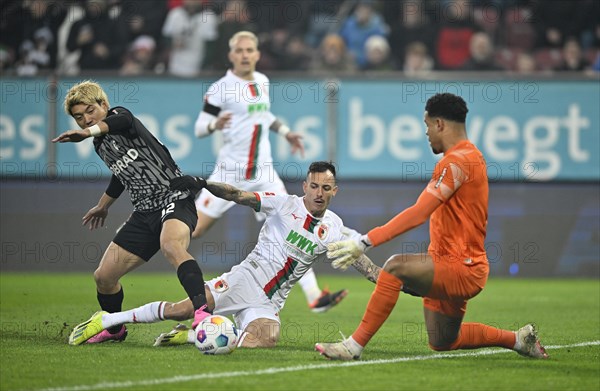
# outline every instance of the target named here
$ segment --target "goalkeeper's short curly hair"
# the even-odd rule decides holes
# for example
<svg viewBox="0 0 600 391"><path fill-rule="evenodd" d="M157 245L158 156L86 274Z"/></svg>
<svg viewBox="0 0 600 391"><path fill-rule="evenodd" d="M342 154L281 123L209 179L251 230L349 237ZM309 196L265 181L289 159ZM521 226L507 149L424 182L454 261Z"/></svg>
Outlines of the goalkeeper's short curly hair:
<svg viewBox="0 0 600 391"><path fill-rule="evenodd" d="M460 96L449 93L438 93L427 100L425 109L430 117L439 117L444 119L461 123L465 123L468 110L466 103Z"/></svg>

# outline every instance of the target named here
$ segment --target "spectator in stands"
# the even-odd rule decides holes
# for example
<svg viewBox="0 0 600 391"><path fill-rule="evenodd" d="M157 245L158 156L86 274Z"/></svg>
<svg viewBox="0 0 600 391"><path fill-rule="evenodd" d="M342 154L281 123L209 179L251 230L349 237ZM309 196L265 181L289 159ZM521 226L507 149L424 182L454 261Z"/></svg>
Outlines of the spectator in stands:
<svg viewBox="0 0 600 391"><path fill-rule="evenodd" d="M300 35L296 35L289 38L286 45L285 55L285 59L280 70L291 71L305 71L309 69L312 58L308 46L304 43L304 39Z"/></svg>
<svg viewBox="0 0 600 391"><path fill-rule="evenodd" d="M390 56L390 47L385 37L378 35L370 36L365 43L365 47L366 63L362 70L371 71L390 71L394 69Z"/></svg>
<svg viewBox="0 0 600 391"><path fill-rule="evenodd" d="M318 0L312 0L309 3L306 25L305 40L306 44L313 48L318 48L325 37L330 33L339 31L341 18L339 14L341 5L344 4L344 0L330 0L326 1Z"/></svg>
<svg viewBox="0 0 600 391"><path fill-rule="evenodd" d="M208 41L216 41L218 19L213 10L203 7L203 0L183 0L182 5L174 8L168 13L162 31L163 36L166 40L166 47L169 53L168 60L168 72L173 75L183 77L193 77L198 75L205 62L211 62L207 57L206 45Z"/></svg>
<svg viewBox="0 0 600 391"><path fill-rule="evenodd" d="M284 69L286 61L286 55L287 43L290 38L290 32L285 28L281 27L279 28L273 28L269 33L265 33L260 36L261 48L261 64L260 66L261 70L279 70Z"/></svg>
<svg viewBox="0 0 600 391"><path fill-rule="evenodd" d="M517 56L515 63L515 67L514 71L518 74L523 75L531 75L537 71L537 67L534 56L524 52L520 52Z"/></svg>
<svg viewBox="0 0 600 391"><path fill-rule="evenodd" d="M130 76L141 75L153 70L156 45L155 39L147 35L143 35L138 37L137 37L131 45L125 58L123 66L121 67L120 74Z"/></svg>
<svg viewBox="0 0 600 391"><path fill-rule="evenodd" d="M66 15L66 10L61 4L48 2L44 0L28 0L23 3L23 17L22 28L23 34L19 49L19 57L17 61L17 74L22 75L33 75L37 74L38 70L52 70L56 67L57 47L57 35L59 27Z"/></svg>
<svg viewBox="0 0 600 391"><path fill-rule="evenodd" d="M357 69L353 58L347 51L344 41L338 34L328 34L322 41L317 54L314 59L310 69L313 71L318 72L335 74L346 73L352 73Z"/></svg>
<svg viewBox="0 0 600 391"><path fill-rule="evenodd" d="M406 2L401 9L396 22L392 26L390 34L389 41L391 47L392 57L397 69L401 69L405 68L407 51L409 46L415 42L419 42L424 45L426 53L433 53L436 34L436 28L430 21L426 12L424 2L420 0L414 0L416 1Z"/></svg>
<svg viewBox="0 0 600 391"><path fill-rule="evenodd" d="M343 24L340 34L344 40L349 51L353 56L359 68L364 68L367 62L365 48L365 43L370 36L379 35L385 36L388 32L388 28L380 14L375 11L373 1L365 0L360 0L356 6L354 11Z"/></svg>
<svg viewBox="0 0 600 391"><path fill-rule="evenodd" d="M85 16L84 1L67 3L66 16L63 21L58 30L57 37L57 66L56 70L58 74L71 76L79 74L79 64L80 50L70 51L67 47L68 38L73 24L81 19Z"/></svg>
<svg viewBox="0 0 600 391"><path fill-rule="evenodd" d="M112 20L107 11L107 0L86 0L85 5L85 14L83 18L72 24L67 43L67 49L72 52L80 49L79 66L81 70L115 70L120 69L123 55L129 43L126 21L121 17Z"/></svg>
<svg viewBox="0 0 600 391"><path fill-rule="evenodd" d="M161 38L163 25L168 11L167 6L167 0L124 0L122 3L122 8L121 12L128 22L129 33L129 37L132 41L141 36L149 36L157 43Z"/></svg>
<svg viewBox="0 0 600 391"><path fill-rule="evenodd" d="M227 0L219 17L220 22L217 28L217 39L214 44L214 49L211 63L208 67L211 69L220 70L228 68L231 64L228 58L229 48L229 40L237 31L255 31L255 26L251 20L251 11L245 0Z"/></svg>
<svg viewBox="0 0 600 391"><path fill-rule="evenodd" d="M562 64L555 70L562 71L581 71L585 70L589 68L589 64L584 56L580 45L578 40L574 38L568 38L565 42L562 51Z"/></svg>
<svg viewBox="0 0 600 391"><path fill-rule="evenodd" d="M14 69L15 64L19 47L23 39L23 30L22 30L24 14L22 0L3 0L1 3L2 8L1 10L2 14L0 18L0 70Z"/></svg>
<svg viewBox="0 0 600 391"><path fill-rule="evenodd" d="M403 70L406 76L413 77L417 77L425 75L431 71L434 67L433 59L431 57L428 52L427 47L423 42L414 42L408 45L404 59Z"/></svg>
<svg viewBox="0 0 600 391"><path fill-rule="evenodd" d="M536 46L539 48L552 48L561 49L569 36L579 39L588 18L588 14L591 10L592 2L578 0L580 1L537 1L533 10L533 20L537 33L537 42ZM598 16L596 13L595 17L597 21ZM593 0L594 3L598 0Z"/></svg>
<svg viewBox="0 0 600 391"><path fill-rule="evenodd" d="M14 61L14 56L13 58L14 53L6 45L0 44L0 72L4 73L6 70L10 68Z"/></svg>
<svg viewBox="0 0 600 391"><path fill-rule="evenodd" d="M600 53L599 51L596 57L595 61L592 66L591 69L596 72L600 72Z"/></svg>
<svg viewBox="0 0 600 391"><path fill-rule="evenodd" d="M478 32L473 34L470 40L470 57L461 68L462 70L477 71L499 71L502 69L496 65L494 61L494 46L490 37L486 32Z"/></svg>
<svg viewBox="0 0 600 391"><path fill-rule="evenodd" d="M461 68L469 58L470 53L469 44L472 35L477 31L471 16L471 9L467 0L456 0L445 3L439 16L443 17L442 26L437 35L436 42L436 63L437 67L443 70L456 70Z"/></svg>

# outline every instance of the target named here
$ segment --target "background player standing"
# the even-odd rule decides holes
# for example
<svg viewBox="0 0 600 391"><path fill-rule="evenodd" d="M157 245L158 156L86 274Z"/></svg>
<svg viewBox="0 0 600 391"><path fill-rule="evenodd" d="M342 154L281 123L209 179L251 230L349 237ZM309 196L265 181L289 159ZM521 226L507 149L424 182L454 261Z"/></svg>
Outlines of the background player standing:
<svg viewBox="0 0 600 391"><path fill-rule="evenodd" d="M229 42L229 59L232 64L232 69L228 70L225 76L212 84L205 95L203 108L199 115L195 124L195 133L197 137L205 137L218 130L223 132L224 144L219 152L215 167L208 180L230 184L243 190L282 193L287 193L284 185L274 168L269 137L269 130L279 133L290 143L293 154L297 151L303 156L304 148L301 135L293 132L270 112L269 79L263 74L255 70L260 54L258 47L258 39L254 33L247 31L241 31L233 35ZM198 213L198 222L193 234L194 239L201 236L235 203L215 196L204 189L196 201ZM300 283L311 309L316 312L326 311L344 298L347 293L345 289L331 294L327 289L320 291L313 269L307 271Z"/></svg>

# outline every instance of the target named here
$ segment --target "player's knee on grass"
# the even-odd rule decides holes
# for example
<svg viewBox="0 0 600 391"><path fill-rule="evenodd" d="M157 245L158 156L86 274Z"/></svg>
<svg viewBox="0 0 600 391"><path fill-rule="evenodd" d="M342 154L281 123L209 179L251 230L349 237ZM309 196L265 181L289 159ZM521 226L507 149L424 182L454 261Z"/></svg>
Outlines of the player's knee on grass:
<svg viewBox="0 0 600 391"><path fill-rule="evenodd" d="M428 344L430 348L431 349L435 351L447 351L456 350L458 346L459 342L458 339L453 342L449 344L439 345L433 345L430 340L429 344Z"/></svg>
<svg viewBox="0 0 600 391"><path fill-rule="evenodd" d="M278 323L273 321L268 321L262 322L261 320L257 320L250 323L246 328L244 332L247 333L242 343L241 347L252 348L271 348L276 346L279 339L279 331L280 327Z"/></svg>
<svg viewBox="0 0 600 391"><path fill-rule="evenodd" d="M443 319L436 321L429 319L426 323L428 338L428 344L431 349L435 351L444 351L455 350L459 344L460 336L460 320L451 319L447 317L443 317Z"/></svg>

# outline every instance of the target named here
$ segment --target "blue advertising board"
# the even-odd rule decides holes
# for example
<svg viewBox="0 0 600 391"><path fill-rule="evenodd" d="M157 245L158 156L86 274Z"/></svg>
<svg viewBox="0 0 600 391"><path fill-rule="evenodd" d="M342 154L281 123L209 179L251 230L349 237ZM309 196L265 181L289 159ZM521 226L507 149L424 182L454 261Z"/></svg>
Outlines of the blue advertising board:
<svg viewBox="0 0 600 391"><path fill-rule="evenodd" d="M287 179L301 178L309 161L331 159L338 163L341 177L356 179L374 178L414 181L428 180L438 158L432 154L425 133L423 114L426 100L436 92L451 92L461 95L468 103L467 132L470 139L482 150L487 162L490 181L596 181L600 179L600 85L595 81L426 81L345 79L341 81L278 79L271 81L270 91L272 112L293 129L303 134L306 150L304 158L292 156L286 140L272 132L271 139L276 169ZM63 112L62 105L66 91L78 80L62 79L57 82L57 98L52 95L49 82L43 79L1 79L0 161L2 177L45 176L51 166L60 177L91 179L111 174L93 151L91 140L76 144L51 145L48 118L55 113L57 120L55 133L76 128L74 121ZM199 139L194 136L194 124L203 103L203 96L214 80L140 79L98 79L107 92L111 105L128 107L166 146L185 173L209 175L222 141L217 131L213 136Z"/></svg>
<svg viewBox="0 0 600 391"><path fill-rule="evenodd" d="M491 181L597 180L600 176L600 86L594 82L454 82L446 81L418 82L394 81L359 82L344 82L339 109L340 116L338 160L348 176L359 178L369 177L425 180L430 176L437 159L430 150L423 120L424 110L427 99L437 92L449 92L461 95L469 107L466 126L469 139L476 144L485 156L488 166L488 174Z"/></svg>

